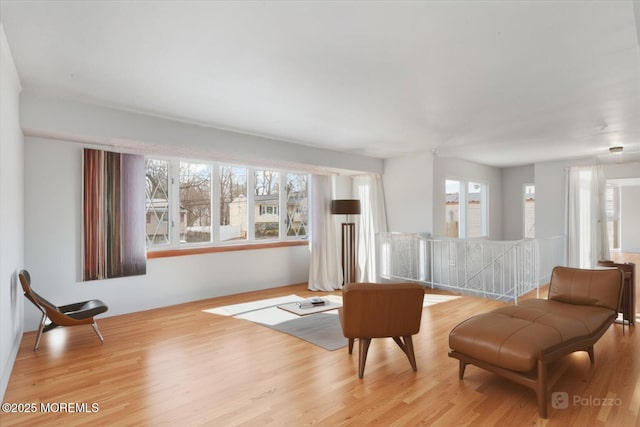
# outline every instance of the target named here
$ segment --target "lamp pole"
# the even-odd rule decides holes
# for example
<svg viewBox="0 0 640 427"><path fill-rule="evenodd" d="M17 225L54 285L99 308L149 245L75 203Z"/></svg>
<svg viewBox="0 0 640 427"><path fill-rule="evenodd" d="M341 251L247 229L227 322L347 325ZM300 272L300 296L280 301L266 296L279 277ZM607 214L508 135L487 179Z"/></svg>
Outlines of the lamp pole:
<svg viewBox="0 0 640 427"><path fill-rule="evenodd" d="M350 221L349 215L356 215L360 214L360 201L351 199L341 199L337 200L332 200L331 207L331 214L337 214L346 215L346 221L341 224L341 258L343 274L343 285L355 282L356 278L355 270L356 260L355 227L355 223Z"/></svg>

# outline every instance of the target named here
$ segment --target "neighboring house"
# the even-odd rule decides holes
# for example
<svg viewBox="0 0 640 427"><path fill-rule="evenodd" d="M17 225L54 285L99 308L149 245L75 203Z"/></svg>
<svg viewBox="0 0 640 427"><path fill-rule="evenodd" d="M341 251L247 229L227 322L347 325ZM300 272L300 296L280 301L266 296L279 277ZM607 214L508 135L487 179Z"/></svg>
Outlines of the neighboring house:
<svg viewBox="0 0 640 427"><path fill-rule="evenodd" d="M154 199L146 202L146 231L147 241L152 244L160 244L168 242L169 229L168 206L168 201L165 199ZM186 210L181 210L180 215L180 236L184 235L187 231Z"/></svg>
<svg viewBox="0 0 640 427"><path fill-rule="evenodd" d="M269 237L270 234L277 233L280 222L280 199L279 194L273 194L269 195L255 195L254 214L257 234L263 234L263 237ZM285 223L287 227L287 235L292 236L305 234L304 225L307 221L307 198L289 197L287 203L287 215L285 218ZM247 228L247 203L246 196L241 195L229 203L230 214L229 217L229 226L239 231L238 237L246 238Z"/></svg>

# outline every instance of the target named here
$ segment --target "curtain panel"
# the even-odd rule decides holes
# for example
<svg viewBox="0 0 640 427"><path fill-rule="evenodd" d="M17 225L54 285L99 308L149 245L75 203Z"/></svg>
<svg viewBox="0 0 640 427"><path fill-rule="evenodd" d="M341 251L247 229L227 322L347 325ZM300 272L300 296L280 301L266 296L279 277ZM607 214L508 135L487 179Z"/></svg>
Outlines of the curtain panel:
<svg viewBox="0 0 640 427"><path fill-rule="evenodd" d="M336 235L336 224L330 209L332 197L332 187L331 176L312 175L310 189L310 221L311 227L309 236L310 242L310 263L308 285L308 289L314 291L332 291L341 288L343 277L340 256L339 242Z"/></svg>
<svg viewBox="0 0 640 427"><path fill-rule="evenodd" d="M606 205L606 182L602 166L579 166L568 168L567 214L567 256L568 266L580 268L591 268L596 265L599 260L606 260L610 258L607 228Z"/></svg>
<svg viewBox="0 0 640 427"><path fill-rule="evenodd" d="M356 282L376 282L378 278L376 237L378 233L387 231L387 222L382 178L379 174L357 175L353 180L353 193L361 202L361 214L357 220L357 243Z"/></svg>
<svg viewBox="0 0 640 427"><path fill-rule="evenodd" d="M144 156L125 154L92 149L84 149L83 154L83 280L85 281L146 274L145 217Z"/></svg>

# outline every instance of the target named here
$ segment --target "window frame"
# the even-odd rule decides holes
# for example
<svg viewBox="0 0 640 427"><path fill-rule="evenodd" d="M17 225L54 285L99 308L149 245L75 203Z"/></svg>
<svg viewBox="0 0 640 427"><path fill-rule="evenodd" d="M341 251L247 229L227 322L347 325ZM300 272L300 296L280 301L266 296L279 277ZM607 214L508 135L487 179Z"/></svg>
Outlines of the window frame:
<svg viewBox="0 0 640 427"><path fill-rule="evenodd" d="M472 238L487 238L489 234L489 208L488 204L489 198L489 185L486 181L469 178L451 177L446 177L444 181L445 199L445 207L446 205L446 193L447 195L446 185L447 181L453 181L458 182L460 191L458 199L458 234L457 238L461 239ZM480 195L480 203L481 207L480 236L468 237L469 232L468 227L469 222L468 213L468 202L470 193L469 188L469 184L478 184L481 186ZM446 228L446 217L445 219L445 230Z"/></svg>
<svg viewBox="0 0 640 427"><path fill-rule="evenodd" d="M309 191L310 173L273 167L259 167L216 161L147 155L144 160L162 160L168 162L168 171L169 187L168 191L169 217L169 243L152 244L146 243L147 253L156 253L161 252L174 253L180 251L201 253L211 247L213 253L225 248L233 249L237 247L245 248L258 247L276 247L282 244L306 244L310 227L308 215L305 229L308 234L288 236L287 232L285 215L287 211L287 201L282 182L287 180L288 174L301 175L307 175L306 197L308 206L310 202ZM176 224L173 218L180 218L180 162L210 165L211 193L211 239L207 242L181 242L180 237L180 223ZM237 167L246 169L247 229L246 239L220 241L220 168L223 166ZM255 234L256 214L255 210L260 206L256 204L254 180L255 172L261 170L268 170L278 172L279 179L278 186L278 205L274 207L278 216L278 222L279 228L277 237L256 239ZM162 257L157 254L153 257Z"/></svg>
<svg viewBox="0 0 640 427"><path fill-rule="evenodd" d="M531 238L535 238L535 202L536 202L535 195L535 183L524 183L522 186L522 217L523 237L524 239ZM532 186L533 190L533 201L534 205L533 216L533 235L529 237L528 234L529 230L527 228L528 225L527 220L527 193L528 195L527 188Z"/></svg>

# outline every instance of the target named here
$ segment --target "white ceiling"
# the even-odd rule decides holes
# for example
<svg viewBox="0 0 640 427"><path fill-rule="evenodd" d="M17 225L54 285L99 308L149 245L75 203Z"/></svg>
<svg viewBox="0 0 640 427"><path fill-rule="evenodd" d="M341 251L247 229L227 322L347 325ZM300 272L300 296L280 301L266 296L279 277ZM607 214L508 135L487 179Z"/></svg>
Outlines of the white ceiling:
<svg viewBox="0 0 640 427"><path fill-rule="evenodd" d="M640 158L640 38L632 0L608 1L537 1L340 2L334 1L300 2L249 1L239 2L177 1L1 1L0 15L25 92L64 97L315 146L383 158L433 150L442 156L453 156L494 166L508 166L565 158L596 156L607 162L609 146L624 145L623 159Z"/></svg>

